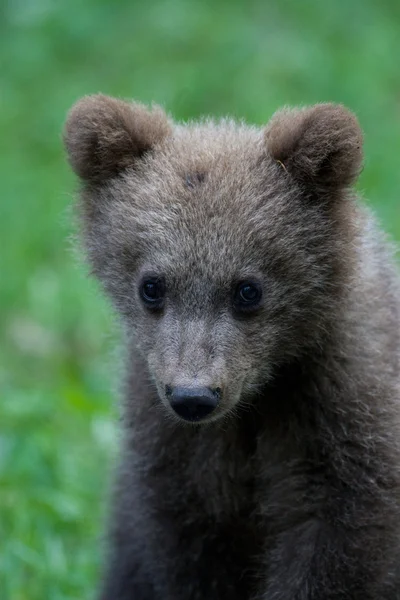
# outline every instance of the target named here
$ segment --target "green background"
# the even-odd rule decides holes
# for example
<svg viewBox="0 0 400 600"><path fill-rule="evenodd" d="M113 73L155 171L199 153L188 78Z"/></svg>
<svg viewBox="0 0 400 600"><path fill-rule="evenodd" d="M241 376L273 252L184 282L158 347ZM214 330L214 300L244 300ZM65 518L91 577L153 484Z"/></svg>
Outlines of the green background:
<svg viewBox="0 0 400 600"><path fill-rule="evenodd" d="M345 103L357 113L365 132L366 162L358 188L373 204L388 231L400 240L400 75L400 4L398 0L266 1L207 0L200 2L177 0L167 1L37 0L0 1L0 237L0 600L90 599L98 573L107 484L116 446L116 407L112 390L116 383L115 328L110 309L72 250L73 223L70 208L76 183L65 162L60 136L67 108L81 95L98 92L162 103L176 118L185 119L205 114L237 116L261 124L282 104L303 104L331 100Z"/></svg>

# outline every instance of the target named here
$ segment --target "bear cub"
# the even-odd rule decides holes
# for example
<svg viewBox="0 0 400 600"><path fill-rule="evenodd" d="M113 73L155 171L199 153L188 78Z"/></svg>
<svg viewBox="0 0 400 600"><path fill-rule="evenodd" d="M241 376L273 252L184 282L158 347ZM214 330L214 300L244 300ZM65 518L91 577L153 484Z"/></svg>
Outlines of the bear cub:
<svg viewBox="0 0 400 600"><path fill-rule="evenodd" d="M392 248L352 188L362 164L362 135L355 116L341 105L327 104L278 111L263 129L228 120L176 124L161 110L96 94L82 99L69 112L65 130L65 142L70 164L80 180L79 211L88 261L121 317L126 343L126 375L123 399L121 463L117 473L109 535L109 553L100 595L103 600L400 600L400 292Z"/></svg>

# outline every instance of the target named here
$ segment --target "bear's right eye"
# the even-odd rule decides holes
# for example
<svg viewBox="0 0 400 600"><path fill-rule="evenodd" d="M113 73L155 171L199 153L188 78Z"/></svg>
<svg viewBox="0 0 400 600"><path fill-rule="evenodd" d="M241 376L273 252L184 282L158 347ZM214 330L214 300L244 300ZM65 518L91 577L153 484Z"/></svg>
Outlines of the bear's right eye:
<svg viewBox="0 0 400 600"><path fill-rule="evenodd" d="M149 278L146 278L141 282L139 290L141 298L145 305L150 309L156 310L162 308L164 302L165 292L165 282L163 278L157 277L153 277Z"/></svg>

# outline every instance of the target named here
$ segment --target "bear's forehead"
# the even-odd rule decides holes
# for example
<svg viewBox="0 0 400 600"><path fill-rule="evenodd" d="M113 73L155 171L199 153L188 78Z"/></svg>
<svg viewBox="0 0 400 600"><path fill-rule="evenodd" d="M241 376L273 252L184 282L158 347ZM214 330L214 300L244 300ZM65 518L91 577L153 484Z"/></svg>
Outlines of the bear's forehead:
<svg viewBox="0 0 400 600"><path fill-rule="evenodd" d="M265 211L265 191L254 176L246 172L233 171L231 176L217 166L207 170L201 168L176 170L163 177L161 171L149 175L145 182L131 189L129 183L126 190L127 201L130 210L120 210L121 225L126 225L143 240L172 254L174 249L191 253L207 255L210 251L230 254L248 246L257 234L261 224L257 221L262 218Z"/></svg>
<svg viewBox="0 0 400 600"><path fill-rule="evenodd" d="M213 123L203 127L197 126L180 130L157 151L148 156L138 169L126 172L111 191L116 201L112 210L113 220L119 232L123 231L126 244L136 244L143 253L151 256L155 263L162 263L171 270L176 265L181 271L212 273L221 277L228 271L245 270L262 263L269 239L284 239L289 220L281 217L285 212L289 218L293 213L290 200L291 190L280 172L264 152L260 131L235 125L218 129Z"/></svg>
<svg viewBox="0 0 400 600"><path fill-rule="evenodd" d="M210 122L202 125L182 126L175 129L173 135L165 140L143 163L143 171L156 182L161 180L168 189L168 185L181 187L182 183L189 190L198 190L205 187L211 193L213 188L219 189L223 186L237 189L242 187L244 183L249 183L249 178L265 155L265 150L262 137L262 132L257 129L227 121L217 124ZM207 196L203 196L203 202L207 202ZM208 201L212 200L209 194Z"/></svg>
<svg viewBox="0 0 400 600"><path fill-rule="evenodd" d="M261 209L265 209L268 197L282 196L282 182L275 181L276 169L270 169L271 162L265 154L260 131L254 128L242 127L234 123L216 125L211 123L202 126L182 127L156 151L148 156L137 169L127 172L117 187L118 201L122 200L127 209L122 218L129 217L141 227L148 226L148 232L159 233L163 230L188 230L194 239L206 235L211 243L214 236L221 244L223 231L228 234L238 229L245 238L247 229L254 230L254 221Z"/></svg>

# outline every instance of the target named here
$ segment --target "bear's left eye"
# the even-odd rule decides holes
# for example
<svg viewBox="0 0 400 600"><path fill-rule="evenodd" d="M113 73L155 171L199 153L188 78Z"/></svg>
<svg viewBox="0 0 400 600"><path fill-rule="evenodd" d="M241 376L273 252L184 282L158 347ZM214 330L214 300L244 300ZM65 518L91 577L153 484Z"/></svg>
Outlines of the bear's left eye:
<svg viewBox="0 0 400 600"><path fill-rule="evenodd" d="M165 283L163 278L157 277L152 277L150 278L146 278L141 282L139 290L141 298L144 303L148 308L153 309L158 309L162 308L164 300L165 292Z"/></svg>
<svg viewBox="0 0 400 600"><path fill-rule="evenodd" d="M234 305L236 309L243 312L247 312L258 308L260 304L262 296L262 290L261 285L257 282L249 282L245 281L247 282L242 282L237 285L234 295Z"/></svg>

